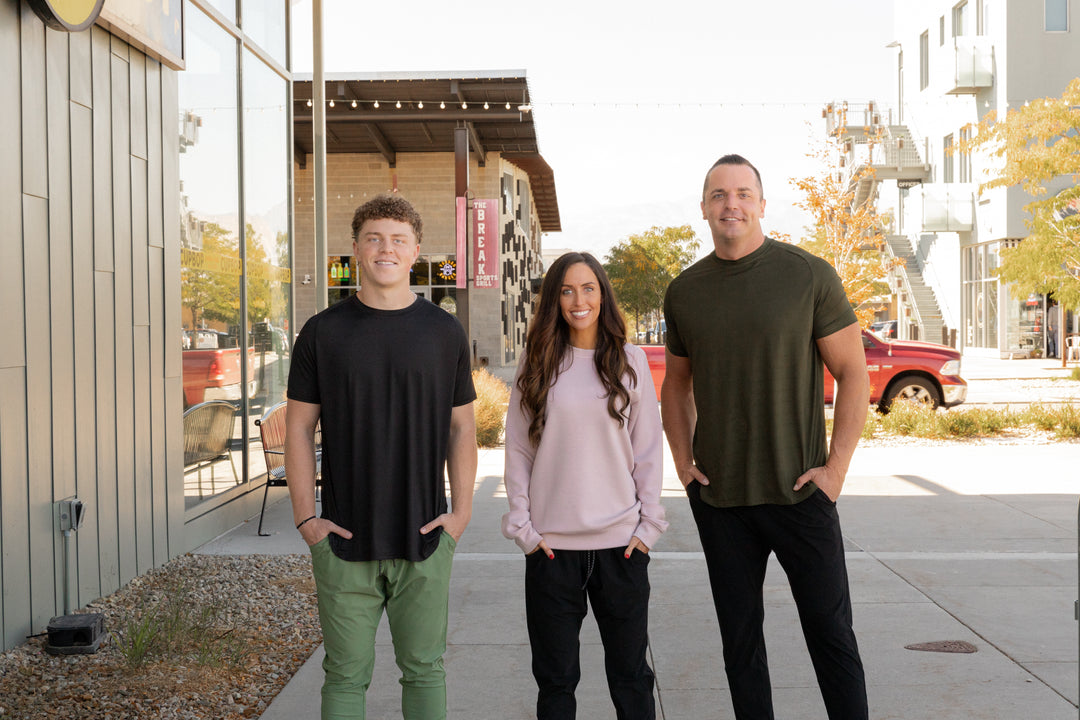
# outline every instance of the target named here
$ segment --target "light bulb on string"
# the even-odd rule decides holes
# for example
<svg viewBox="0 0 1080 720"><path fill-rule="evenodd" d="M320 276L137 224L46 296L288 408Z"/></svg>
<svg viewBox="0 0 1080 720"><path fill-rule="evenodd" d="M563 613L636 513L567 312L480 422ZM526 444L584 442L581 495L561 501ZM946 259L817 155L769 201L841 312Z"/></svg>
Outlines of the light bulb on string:
<svg viewBox="0 0 1080 720"><path fill-rule="evenodd" d="M330 99L328 104L331 108L335 107L335 101L332 99Z"/></svg>
<svg viewBox="0 0 1080 720"><path fill-rule="evenodd" d="M379 108L379 102L376 100L373 105L374 108L377 109Z"/></svg>
<svg viewBox="0 0 1080 720"><path fill-rule="evenodd" d="M485 102L483 107L486 111L487 110L489 109L489 105L488 102Z"/></svg>
<svg viewBox="0 0 1080 720"><path fill-rule="evenodd" d="M395 106L398 110L399 109L403 106L402 105L400 101L400 99L399 101L397 101Z"/></svg>
<svg viewBox="0 0 1080 720"><path fill-rule="evenodd" d="M461 108L464 110L468 109L467 102L462 101Z"/></svg>
<svg viewBox="0 0 1080 720"><path fill-rule="evenodd" d="M419 101L418 104L418 109L423 109L424 106L422 101Z"/></svg>
<svg viewBox="0 0 1080 720"><path fill-rule="evenodd" d="M445 109L445 102L443 101L444 102L440 102L440 109Z"/></svg>
<svg viewBox="0 0 1080 720"><path fill-rule="evenodd" d="M353 100L351 103L351 107L355 109L356 107L357 109L358 104L356 100Z"/></svg>

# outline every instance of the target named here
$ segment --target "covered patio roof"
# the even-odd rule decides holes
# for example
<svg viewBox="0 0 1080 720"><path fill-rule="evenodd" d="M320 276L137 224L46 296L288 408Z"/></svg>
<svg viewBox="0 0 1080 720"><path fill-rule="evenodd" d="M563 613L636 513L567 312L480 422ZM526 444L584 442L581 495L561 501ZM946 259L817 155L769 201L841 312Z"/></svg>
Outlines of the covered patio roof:
<svg viewBox="0 0 1080 720"><path fill-rule="evenodd" d="M465 127L469 138L469 149L481 167L485 166L488 153L496 152L528 173L541 228L545 232L561 231L553 171L539 153L525 71L516 70L484 75L473 73L342 73L326 75L326 153L369 153L382 155L391 168L396 166L397 153L422 152L454 152L455 127ZM295 74L293 83L294 113L294 151L297 163L303 168L313 147L312 109L312 75Z"/></svg>

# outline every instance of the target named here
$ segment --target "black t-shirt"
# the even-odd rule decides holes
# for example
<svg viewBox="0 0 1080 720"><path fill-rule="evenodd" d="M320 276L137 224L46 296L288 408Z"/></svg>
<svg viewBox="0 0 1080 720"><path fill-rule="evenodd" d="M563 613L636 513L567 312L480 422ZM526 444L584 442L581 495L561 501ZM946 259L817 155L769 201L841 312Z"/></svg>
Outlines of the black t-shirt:
<svg viewBox="0 0 1080 720"><path fill-rule="evenodd" d="M351 541L331 533L331 549L342 559L356 561L390 559L423 560L436 550L440 532L421 535L419 528L447 510L444 475L452 408L474 401L467 338L458 320L423 298L401 310L381 311L364 305L355 295L310 318L296 340L289 377L288 398L320 405L322 436L322 516L353 532Z"/></svg>

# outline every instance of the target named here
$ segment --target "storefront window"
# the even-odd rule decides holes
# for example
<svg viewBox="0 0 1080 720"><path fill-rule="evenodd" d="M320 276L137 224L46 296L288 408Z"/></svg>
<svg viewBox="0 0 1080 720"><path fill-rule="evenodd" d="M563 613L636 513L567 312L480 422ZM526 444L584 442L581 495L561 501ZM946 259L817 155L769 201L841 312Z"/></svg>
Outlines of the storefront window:
<svg viewBox="0 0 1080 720"><path fill-rule="evenodd" d="M285 0L242 0L242 29L254 42L282 66L286 64L285 42L286 10Z"/></svg>
<svg viewBox="0 0 1080 720"><path fill-rule="evenodd" d="M212 499L220 503L250 488L246 481L262 479L265 469L254 420L274 404L284 399L292 340L292 263L289 230L288 82L247 48L238 67L239 30L224 28L199 8L212 7L234 20L235 2L185 3L187 69L179 74L179 108L182 254L181 261L182 327L184 408L219 400L218 410L232 408L230 428L219 415L201 425L185 418L185 450L209 443L218 449L196 464L185 459L185 505L189 508ZM244 97L242 117L236 102Z"/></svg>
<svg viewBox="0 0 1080 720"><path fill-rule="evenodd" d="M185 9L187 69L179 75L179 98L181 233L182 366L185 409L210 400L225 400L238 404L247 390L242 383L242 355L240 293L242 267L239 242L237 71L237 41L189 3ZM242 479L237 473L242 463L229 447L228 455L189 463L185 470L185 498L187 507L236 486ZM237 418L231 438L238 440L241 436Z"/></svg>
<svg viewBox="0 0 1080 720"><path fill-rule="evenodd" d="M219 12L229 21L235 23L236 19L236 0L200 0L205 4L213 8ZM186 16L190 16L189 12Z"/></svg>
<svg viewBox="0 0 1080 720"><path fill-rule="evenodd" d="M987 243L981 245L969 246L962 249L963 257L962 265L963 281L962 298L963 302L962 311L965 330L965 343L967 347L984 348L998 348L998 325L997 321L999 285L995 273L998 263L998 243Z"/></svg>
<svg viewBox="0 0 1080 720"><path fill-rule="evenodd" d="M291 345L291 261L288 226L288 122L286 81L246 49L243 54L244 142L244 186L246 295L249 351L252 361L252 382L257 389L247 406L249 446L249 479L256 480L265 472L264 461L254 420L275 404L285 400Z"/></svg>
<svg viewBox="0 0 1080 720"><path fill-rule="evenodd" d="M339 256L333 255L328 257L327 277L328 297L328 305L333 305L347 298L356 292L359 286L359 269L355 258L350 255Z"/></svg>

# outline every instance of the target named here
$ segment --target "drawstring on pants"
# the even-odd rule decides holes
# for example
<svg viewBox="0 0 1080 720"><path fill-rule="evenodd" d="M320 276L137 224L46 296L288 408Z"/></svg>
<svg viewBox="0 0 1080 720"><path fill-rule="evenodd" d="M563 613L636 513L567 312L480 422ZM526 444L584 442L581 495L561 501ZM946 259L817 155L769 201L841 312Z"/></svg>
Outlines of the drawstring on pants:
<svg viewBox="0 0 1080 720"><path fill-rule="evenodd" d="M595 551L589 549L586 553L586 574L585 579L581 588L583 591L587 585L595 566Z"/></svg>

